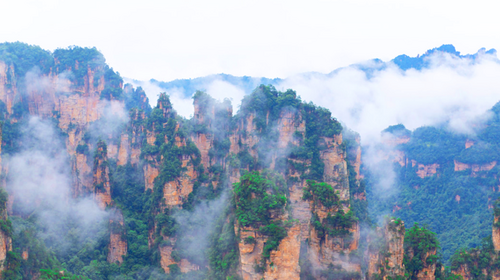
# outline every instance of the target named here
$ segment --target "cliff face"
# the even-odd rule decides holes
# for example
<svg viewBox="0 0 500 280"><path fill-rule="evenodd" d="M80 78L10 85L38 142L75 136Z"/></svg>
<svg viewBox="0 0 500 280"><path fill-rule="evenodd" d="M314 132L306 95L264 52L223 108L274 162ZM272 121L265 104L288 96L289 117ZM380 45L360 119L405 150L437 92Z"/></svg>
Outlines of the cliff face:
<svg viewBox="0 0 500 280"><path fill-rule="evenodd" d="M12 108L17 92L16 82L13 65L8 65L1 61L0 62L0 98L5 104L8 112L12 114Z"/></svg>
<svg viewBox="0 0 500 280"><path fill-rule="evenodd" d="M191 271L195 271L200 269L199 266L191 263L186 259L181 259L177 261L172 256L173 249L175 245L176 240L175 238L171 238L168 240L172 243L169 245L163 245L159 247L160 257L160 264L162 268L166 273L170 273L172 268L174 267L178 268L181 273L187 273Z"/></svg>
<svg viewBox="0 0 500 280"><path fill-rule="evenodd" d="M0 229L0 273L6 269L4 264L6 260L8 251L12 251L12 239L10 233L6 232L2 229ZM4 205L0 205L1 210L0 215L0 223L7 223L8 218L7 213L7 201ZM4 177L3 167L1 164L2 163L1 148L1 144L0 146L0 176ZM4 189L5 183L1 181L1 187L0 192L3 192L4 195L8 195L7 194ZM2 124L0 124L0 144L2 143L3 130L2 129ZM4 180L2 177L2 181Z"/></svg>
<svg viewBox="0 0 500 280"><path fill-rule="evenodd" d="M495 161L489 163L479 164L470 164L462 163L456 160L454 162L454 170L456 171L460 171L471 170L471 175L475 176L477 172L485 171L489 171L493 169L497 164L497 162Z"/></svg>
<svg viewBox="0 0 500 280"><path fill-rule="evenodd" d="M380 275L384 280L389 279L393 279L397 277L403 277L405 273L405 268L403 264L404 253L404 245L405 229L404 224L401 220L392 218L386 221L383 231L379 229L378 235L376 238L379 244L374 246L375 250L369 250L369 260L368 271L369 279L375 279ZM370 241L374 243L378 243L375 239Z"/></svg>
<svg viewBox="0 0 500 280"><path fill-rule="evenodd" d="M418 168L416 172L419 177L422 178L428 177L432 176L437 173L437 171L440 166L438 163L428 165L417 163L416 161L412 160L412 167L417 166Z"/></svg>
<svg viewBox="0 0 500 280"><path fill-rule="evenodd" d="M0 231L0 272L5 270L5 266L4 263L7 257L7 252L12 251L12 240L10 236L6 233L2 231Z"/></svg>
<svg viewBox="0 0 500 280"><path fill-rule="evenodd" d="M492 240L494 247L495 251L500 251L500 229L499 224L500 226L499 220L500 222L500 217L495 213L493 225L492 230Z"/></svg>
<svg viewBox="0 0 500 280"><path fill-rule="evenodd" d="M418 279L427 280L434 280L435 278L436 264L435 262L431 263L429 261L429 257L436 254L436 249L434 249L426 253L424 260L423 261L423 269L419 271L417 275Z"/></svg>
<svg viewBox="0 0 500 280"><path fill-rule="evenodd" d="M110 218L110 242L108 246L108 252L107 261L110 263L114 263L118 262L120 265L123 261L123 256L127 254L128 247L125 236L124 228L123 214L119 211L115 211L114 215Z"/></svg>
<svg viewBox="0 0 500 280"><path fill-rule="evenodd" d="M111 189L109 175L109 171L107 155L107 148L105 142L98 142L96 154L94 158L93 180L94 192L94 196L98 204L101 209L105 209L109 205L111 205Z"/></svg>
<svg viewBox="0 0 500 280"><path fill-rule="evenodd" d="M264 275L264 279L300 279L300 268L299 263L301 238L300 234L301 232L299 224L288 230L287 235L281 242L277 250L271 252L270 261L273 265L271 265Z"/></svg>
<svg viewBox="0 0 500 280"><path fill-rule="evenodd" d="M74 61L63 66L55 58L55 67L45 72L32 69L18 78L16 69L13 64L0 61L0 101L4 103L9 117L14 121L16 116L22 115L21 108L31 115L40 117L44 119L55 119L62 132L67 133L66 144L68 153L72 158L71 162L73 174L73 195L76 197L92 191L92 175L90 171L93 165L88 163L88 155L80 154L76 152L78 145L83 144L82 139L90 124L99 120L106 109L106 103L101 96L106 87L120 89L122 84L113 85L103 76L106 65L83 66L82 61ZM83 75L75 79L71 78L68 71L80 70L84 67ZM15 105L23 104L14 111Z"/></svg>
<svg viewBox="0 0 500 280"><path fill-rule="evenodd" d="M79 195L91 192L93 185L93 178L92 163L89 163L90 160L88 154L77 153L76 154L72 163L72 171L74 175L73 180L73 192L75 197Z"/></svg>

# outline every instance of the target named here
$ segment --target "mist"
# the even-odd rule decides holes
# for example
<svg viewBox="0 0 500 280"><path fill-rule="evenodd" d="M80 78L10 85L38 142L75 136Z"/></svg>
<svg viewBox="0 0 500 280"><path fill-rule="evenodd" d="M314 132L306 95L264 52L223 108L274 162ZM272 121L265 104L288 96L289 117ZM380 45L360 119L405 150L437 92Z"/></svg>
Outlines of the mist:
<svg viewBox="0 0 500 280"><path fill-rule="evenodd" d="M179 236L175 246L182 251L183 255L192 260L196 260L196 264L207 264L206 251L210 245L209 241L218 220L222 215L229 203L229 196L226 188L217 200L205 201L198 204L193 211L182 210L176 213L174 217L179 226L179 232L184 233Z"/></svg>
<svg viewBox="0 0 500 280"><path fill-rule="evenodd" d="M91 143L94 144L100 139L118 139L121 132L122 132L123 128L129 121L129 116L127 112L123 103L119 101L115 100L107 101L109 100L100 100L98 106L99 110L103 113L102 114L99 119L92 123L90 125L87 131L89 132L90 140Z"/></svg>
<svg viewBox="0 0 500 280"><path fill-rule="evenodd" d="M64 254L69 250L76 250L85 245L84 241L94 239L105 226L108 213L100 209L91 197L83 197L76 199L72 197L71 186L71 173L68 153L59 133L50 122L31 116L22 129L21 143L19 152L6 159L6 165L8 169L7 184L6 188L13 196L14 202L12 211L16 214L26 218L30 217L35 218L35 223L42 229L38 236L50 247L60 254Z"/></svg>
<svg viewBox="0 0 500 280"><path fill-rule="evenodd" d="M142 87L148 98L152 107L156 106L159 94L162 92L166 92L168 94L173 107L179 115L189 119L193 116L194 110L192 97L195 92L186 92L181 88L177 88L166 90L148 81L146 82L142 82L124 79L126 82L130 83L135 87ZM200 86L199 90L204 91L216 100L221 102L227 99L231 101L233 108L233 112L236 112L239 108L242 100L245 94L245 90L242 88L222 80L215 80Z"/></svg>
<svg viewBox="0 0 500 280"><path fill-rule="evenodd" d="M389 126L401 123L411 130L426 125L444 124L450 129L459 133L473 133L472 125L487 119L486 113L500 98L500 65L496 56L482 53L475 61L469 58L459 58L446 53L436 53L430 57L430 68L419 71L414 69L403 71L393 64L389 64L386 69L374 72L371 78L356 67L347 67L330 76L298 76L285 80L279 87L294 89L306 101L311 101L330 110L335 117L348 127L361 134L361 140L364 145L380 140L380 132Z"/></svg>
<svg viewBox="0 0 500 280"><path fill-rule="evenodd" d="M319 106L329 109L334 117L346 127L360 134L363 151L363 164L372 175L374 192L383 195L382 199L395 195L398 190L394 185L396 177L390 161L384 156L394 152L394 147L383 144L381 131L391 125L400 124L411 130L424 126L440 126L458 134L474 134L474 128L489 119L488 110L500 100L500 64L496 54L486 53L481 49L475 57L471 56L460 57L444 52L435 52L427 58L428 67L420 70L410 69L404 71L392 63L379 63L372 61L339 69L329 74L312 73L296 75L281 81L275 87L280 90L293 89L306 102L310 101ZM214 81L199 90L204 90L218 101L228 97L232 102L234 115L239 108L244 94L243 89L223 81ZM181 89L175 89L168 92L174 107L179 114L188 118L193 115L192 96ZM150 83L141 83L153 104L162 89ZM373 69L369 75L361 69Z"/></svg>

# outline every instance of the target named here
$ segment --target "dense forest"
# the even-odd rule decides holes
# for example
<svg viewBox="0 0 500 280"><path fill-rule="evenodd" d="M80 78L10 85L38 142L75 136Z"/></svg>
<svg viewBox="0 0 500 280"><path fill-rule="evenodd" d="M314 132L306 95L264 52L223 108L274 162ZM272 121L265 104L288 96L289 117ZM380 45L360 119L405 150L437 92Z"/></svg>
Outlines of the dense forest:
<svg viewBox="0 0 500 280"><path fill-rule="evenodd" d="M394 166L396 177L393 191L388 197L377 194L376 189L368 187L368 198L370 202L370 213L390 213L408 223L416 222L427 225L429 229L436 232L442 247L441 252L447 263L457 249L481 246L483 238L491 235L493 203L499 196L499 167L497 163L500 159L498 152L500 147L500 102L490 109L491 117L487 123L477 125L474 132L468 135L455 134L444 127L421 127L412 132L408 130L402 125L391 126L383 132L399 139L407 139L390 148L403 153L398 162L385 163ZM368 173L367 180L371 180Z"/></svg>
<svg viewBox="0 0 500 280"><path fill-rule="evenodd" d="M382 132L388 139L384 164L395 171L394 193L377 193L378 175L363 163L364 151L358 134L343 126L328 109L303 101L294 90L279 91L271 85L260 85L243 98L239 111L233 112L230 100L217 101L200 89L193 88L194 117L187 119L177 115L167 93L160 94L156 105L152 107L142 88L123 83L120 74L107 65L104 56L95 48L72 47L50 51L18 42L0 44L0 112L1 125L0 259L3 254L2 279L366 279L460 279L459 269L467 264L476 279L494 274L498 257L491 236L494 214L500 214L493 201L497 200L500 123L500 104L491 109L492 116L487 123L478 125L473 135L458 135L442 127L423 127L411 132L402 125L392 126ZM486 274L481 268L492 267Z"/></svg>

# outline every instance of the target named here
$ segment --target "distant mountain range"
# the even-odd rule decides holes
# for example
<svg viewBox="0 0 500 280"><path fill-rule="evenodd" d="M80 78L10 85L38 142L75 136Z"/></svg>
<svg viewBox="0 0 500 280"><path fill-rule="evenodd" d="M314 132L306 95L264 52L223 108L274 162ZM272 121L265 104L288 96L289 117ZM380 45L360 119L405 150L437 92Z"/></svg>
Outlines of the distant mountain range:
<svg viewBox="0 0 500 280"><path fill-rule="evenodd" d="M240 77L227 74L214 74L206 76L190 79L178 79L166 82L152 79L149 82L168 92L175 89L184 92L185 96L190 96L197 90L204 90L206 86L215 81L223 81L233 85L244 90L247 94L252 92L259 84L272 85L276 85L287 79L275 78L256 77L244 76ZM474 54L461 55L452 44L446 44L439 47L428 50L422 55L418 55L414 58L404 54L396 57L388 62L385 62L379 59L373 59L369 61L348 66L356 68L365 72L368 78L372 76L374 72L382 70L393 64L398 66L401 70L405 71L411 69L420 70L430 67L430 61L429 57L437 53L446 53L461 58L469 58L474 62L480 54L485 54L496 55L496 49L486 50L484 47ZM310 76L329 77L334 75L339 71L346 68L343 67L326 74L315 72L308 72L299 74L296 76ZM140 81L133 81L139 84L144 83Z"/></svg>

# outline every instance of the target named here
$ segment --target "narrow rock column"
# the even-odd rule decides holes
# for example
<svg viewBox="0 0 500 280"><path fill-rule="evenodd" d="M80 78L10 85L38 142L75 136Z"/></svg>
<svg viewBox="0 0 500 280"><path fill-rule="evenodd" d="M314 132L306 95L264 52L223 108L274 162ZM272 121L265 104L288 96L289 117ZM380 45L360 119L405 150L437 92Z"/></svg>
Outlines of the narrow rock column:
<svg viewBox="0 0 500 280"><path fill-rule="evenodd" d="M494 220L492 228L492 239L495 251L500 251L500 221L499 223L500 215L500 201L496 201L494 207Z"/></svg>

